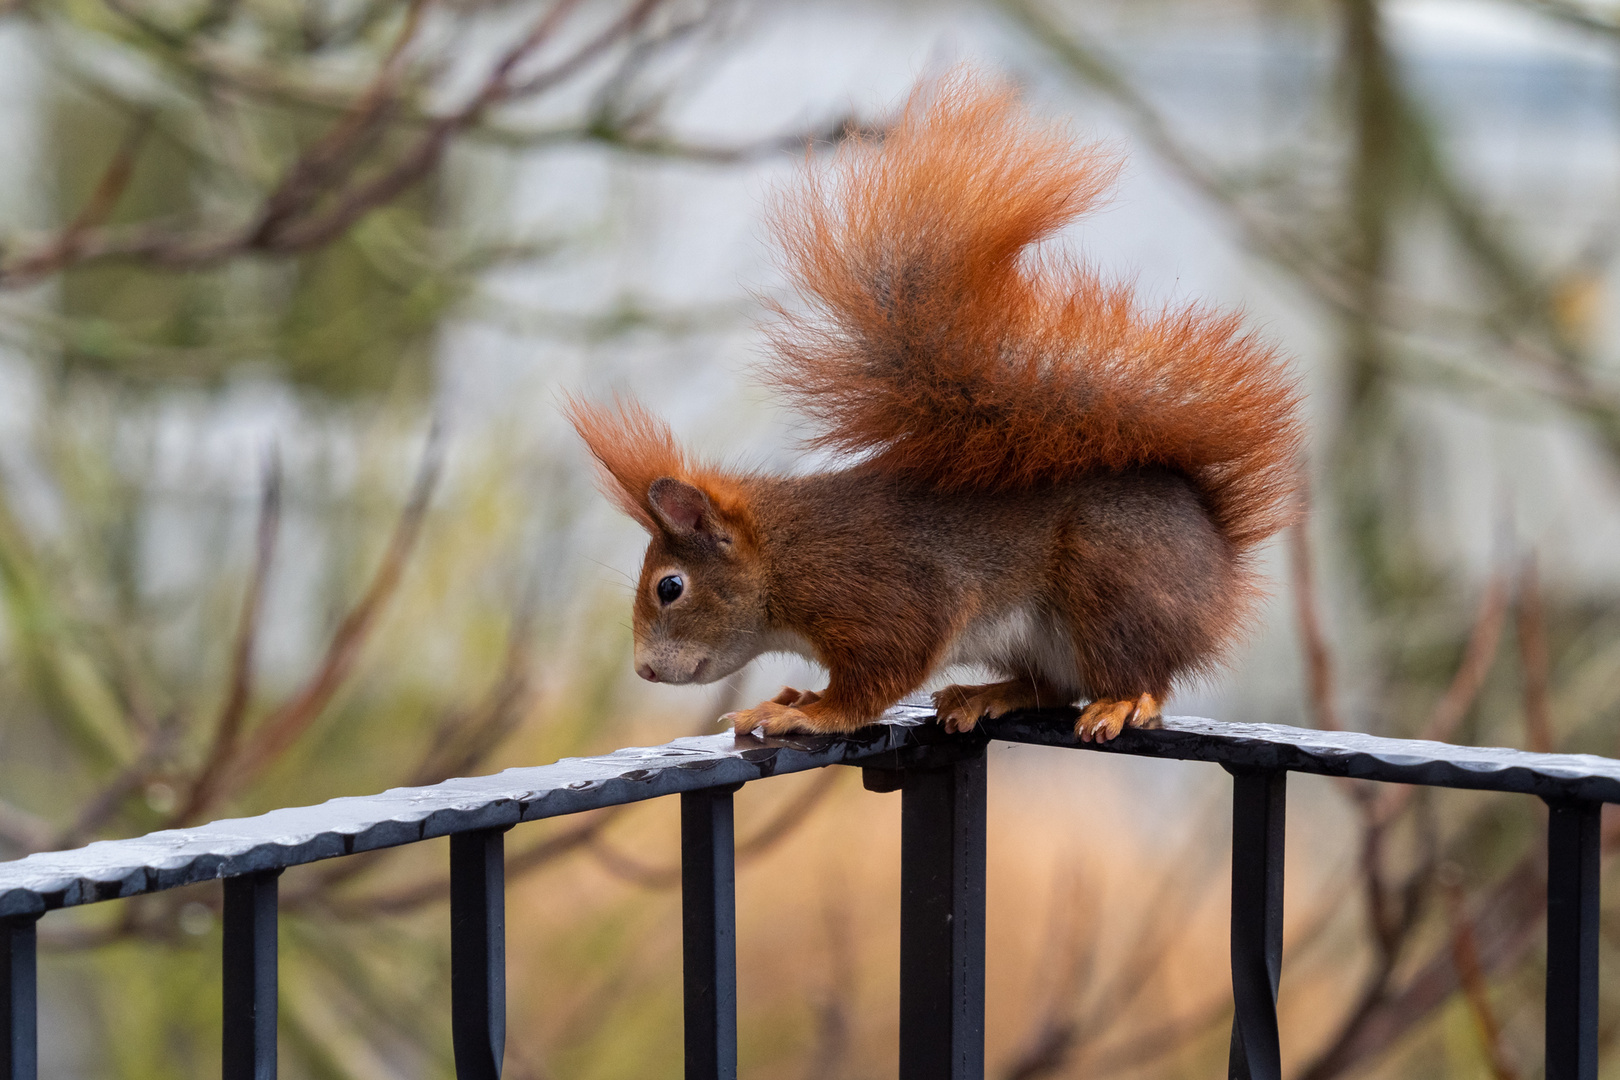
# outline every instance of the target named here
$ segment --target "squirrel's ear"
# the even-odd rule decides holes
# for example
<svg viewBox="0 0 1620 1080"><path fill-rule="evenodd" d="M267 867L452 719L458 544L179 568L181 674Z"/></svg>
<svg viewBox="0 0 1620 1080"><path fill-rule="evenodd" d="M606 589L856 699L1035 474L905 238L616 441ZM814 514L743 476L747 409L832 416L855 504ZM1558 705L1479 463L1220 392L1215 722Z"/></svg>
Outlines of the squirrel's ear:
<svg viewBox="0 0 1620 1080"><path fill-rule="evenodd" d="M689 535L714 530L716 515L708 495L695 485L667 476L654 480L647 493L648 503L656 515L669 530L678 535Z"/></svg>
<svg viewBox="0 0 1620 1080"><path fill-rule="evenodd" d="M599 484L604 493L622 510L650 533L656 533L662 526L649 505L649 486L659 477L685 473L689 465L667 424L634 401L617 401L612 409L569 397L564 411L600 466Z"/></svg>

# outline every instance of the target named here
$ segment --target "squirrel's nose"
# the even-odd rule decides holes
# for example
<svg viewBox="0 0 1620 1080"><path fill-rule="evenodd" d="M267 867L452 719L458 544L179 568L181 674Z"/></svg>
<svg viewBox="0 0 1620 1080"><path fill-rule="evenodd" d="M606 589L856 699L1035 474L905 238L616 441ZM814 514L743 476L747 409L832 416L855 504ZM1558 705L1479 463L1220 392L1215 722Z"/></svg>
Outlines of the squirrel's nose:
<svg viewBox="0 0 1620 1080"><path fill-rule="evenodd" d="M658 674L649 664L643 663L636 666L636 671L639 676L645 680L651 682L658 682L659 678Z"/></svg>

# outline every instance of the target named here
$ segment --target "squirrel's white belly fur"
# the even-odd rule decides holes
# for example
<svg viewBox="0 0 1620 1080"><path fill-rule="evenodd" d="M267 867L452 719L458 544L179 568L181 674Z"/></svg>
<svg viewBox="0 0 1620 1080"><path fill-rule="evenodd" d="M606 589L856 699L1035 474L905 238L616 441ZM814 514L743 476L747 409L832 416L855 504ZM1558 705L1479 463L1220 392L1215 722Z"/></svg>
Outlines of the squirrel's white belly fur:
<svg viewBox="0 0 1620 1080"><path fill-rule="evenodd" d="M959 666L986 667L1004 678L1039 677L1050 686L1078 691L1084 689L1070 635L1054 615L1028 604L983 615L969 623L952 641L935 673ZM818 663L825 663L808 640L793 631L776 630L760 641L759 653L794 654Z"/></svg>
<svg viewBox="0 0 1620 1080"><path fill-rule="evenodd" d="M1080 691L1082 684L1071 636L1053 614L1030 604L985 614L969 623L950 644L942 668L969 665L986 667L1006 678L1038 676L1051 686Z"/></svg>

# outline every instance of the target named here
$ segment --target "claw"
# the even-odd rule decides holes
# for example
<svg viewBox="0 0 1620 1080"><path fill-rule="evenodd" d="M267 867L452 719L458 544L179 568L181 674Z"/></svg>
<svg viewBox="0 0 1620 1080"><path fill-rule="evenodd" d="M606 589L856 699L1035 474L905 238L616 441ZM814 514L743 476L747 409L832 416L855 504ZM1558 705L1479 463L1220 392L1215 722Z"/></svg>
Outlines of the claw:
<svg viewBox="0 0 1620 1080"><path fill-rule="evenodd" d="M977 698L986 687L951 685L931 695L938 720L947 732L952 733L970 731L984 713Z"/></svg>
<svg viewBox="0 0 1620 1080"><path fill-rule="evenodd" d="M1025 680L1011 680L1001 683L978 685L950 685L933 694L932 698L938 720L948 733L970 731L980 719L993 719L1017 710L1056 705L1064 695Z"/></svg>
<svg viewBox="0 0 1620 1080"><path fill-rule="evenodd" d="M783 735L795 732L808 732L812 730L809 717L797 709L772 699L750 709L738 710L725 715L722 720L728 720L732 723L735 734L742 735L760 731L767 736Z"/></svg>
<svg viewBox="0 0 1620 1080"><path fill-rule="evenodd" d="M802 709L821 700L821 694L816 691L801 691L785 686L775 697L752 708L733 711L721 717L721 722L731 722L737 735L748 734L760 729L766 736L778 736L796 733L813 733L822 730Z"/></svg>
<svg viewBox="0 0 1620 1080"><path fill-rule="evenodd" d="M1162 717L1161 707L1156 695L1144 693L1135 699L1119 699L1101 698L1094 700L1085 707L1075 725L1075 734L1084 742L1106 742L1112 740L1127 726L1142 728L1157 727Z"/></svg>

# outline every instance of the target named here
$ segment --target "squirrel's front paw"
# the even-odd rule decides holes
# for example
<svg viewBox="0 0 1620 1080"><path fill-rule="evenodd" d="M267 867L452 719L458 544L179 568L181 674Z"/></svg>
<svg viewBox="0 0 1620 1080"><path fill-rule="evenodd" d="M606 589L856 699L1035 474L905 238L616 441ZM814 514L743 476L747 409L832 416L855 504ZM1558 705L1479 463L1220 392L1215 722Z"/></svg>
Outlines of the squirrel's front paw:
<svg viewBox="0 0 1620 1080"><path fill-rule="evenodd" d="M784 686L778 694L770 700L771 703L799 708L812 704L820 699L821 695L815 691L800 691L790 687Z"/></svg>
<svg viewBox="0 0 1620 1080"><path fill-rule="evenodd" d="M736 734L748 734L760 729L766 736L778 736L796 733L814 733L817 729L813 721L800 709L819 700L821 695L814 691L798 691L790 687L785 687L776 697L750 709L738 710L727 714L721 719L731 721Z"/></svg>
<svg viewBox="0 0 1620 1080"><path fill-rule="evenodd" d="M1154 695L1145 693L1134 699L1120 699L1100 698L1089 703L1076 721L1075 734L1083 741L1106 742L1118 735L1127 725L1139 728L1157 727L1162 716L1160 703Z"/></svg>

